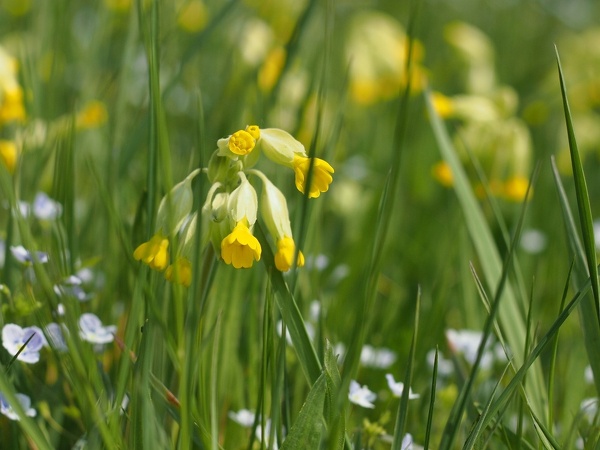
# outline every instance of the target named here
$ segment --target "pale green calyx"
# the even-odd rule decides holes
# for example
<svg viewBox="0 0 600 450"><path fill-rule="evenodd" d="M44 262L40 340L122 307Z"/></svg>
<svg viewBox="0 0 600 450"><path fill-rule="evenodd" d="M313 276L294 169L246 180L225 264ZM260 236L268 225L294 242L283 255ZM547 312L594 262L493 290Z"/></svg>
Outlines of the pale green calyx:
<svg viewBox="0 0 600 450"><path fill-rule="evenodd" d="M228 205L229 215L233 226L243 220L247 220L247 226L250 227L256 222L257 218L258 203L256 191L249 182L243 172L239 172L238 175L240 177L241 181L240 185L229 194Z"/></svg>
<svg viewBox="0 0 600 450"><path fill-rule="evenodd" d="M252 170L251 173L260 177L263 183L263 189L261 195L261 213L268 230L277 240L281 239L285 236L292 238L292 233L287 204L285 197L281 191L261 172L257 170Z"/></svg>
<svg viewBox="0 0 600 450"><path fill-rule="evenodd" d="M200 173L200 169L196 169L189 174L184 180L174 186L163 198L160 203L157 214L157 230L162 230L166 236L176 234L191 211L193 204L193 193L191 185L192 181L197 174Z"/></svg>
<svg viewBox="0 0 600 450"><path fill-rule="evenodd" d="M305 149L302 143L285 131L277 128L260 129L260 137L257 144L267 157L277 163L292 167L293 160L295 155L307 156Z"/></svg>

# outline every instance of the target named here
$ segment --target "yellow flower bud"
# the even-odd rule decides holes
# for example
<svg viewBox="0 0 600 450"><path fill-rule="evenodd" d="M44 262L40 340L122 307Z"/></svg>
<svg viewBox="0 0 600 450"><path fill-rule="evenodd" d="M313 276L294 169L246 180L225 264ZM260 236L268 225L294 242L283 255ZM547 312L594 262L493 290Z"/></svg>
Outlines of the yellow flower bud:
<svg viewBox="0 0 600 450"><path fill-rule="evenodd" d="M159 231L158 233L153 236L150 240L138 246L135 250L133 255L136 260L140 260L146 264L151 268L155 270L162 271L167 267L169 258L168 248L169 242L167 238Z"/></svg>

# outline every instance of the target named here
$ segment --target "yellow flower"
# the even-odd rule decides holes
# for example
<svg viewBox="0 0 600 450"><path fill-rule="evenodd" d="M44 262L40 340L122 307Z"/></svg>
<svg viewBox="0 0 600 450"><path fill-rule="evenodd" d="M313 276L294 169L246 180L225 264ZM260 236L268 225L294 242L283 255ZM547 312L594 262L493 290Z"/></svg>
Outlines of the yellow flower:
<svg viewBox="0 0 600 450"><path fill-rule="evenodd" d="M432 171L433 176L442 186L447 187L452 187L454 181L452 171L449 165L444 161L440 161L433 166Z"/></svg>
<svg viewBox="0 0 600 450"><path fill-rule="evenodd" d="M187 258L183 257L178 257L175 263L168 266L165 272L165 277L168 281L177 283L182 285L186 287L190 287L192 276L192 271L191 262Z"/></svg>
<svg viewBox="0 0 600 450"><path fill-rule="evenodd" d="M86 104L82 111L77 114L76 121L77 128L84 128L82 129L91 128L101 125L106 122L108 115L105 105L101 101L94 100Z"/></svg>
<svg viewBox="0 0 600 450"><path fill-rule="evenodd" d="M259 126L255 125L248 125L245 130L247 132L253 137L255 141L259 139L260 137L260 130Z"/></svg>
<svg viewBox="0 0 600 450"><path fill-rule="evenodd" d="M18 153L16 145L14 142L6 140L0 140L0 159L4 164L9 172L12 174L14 172L16 165Z"/></svg>
<svg viewBox="0 0 600 450"><path fill-rule="evenodd" d="M292 266L295 253L295 243L291 237L285 236L277 242L277 251L275 254L275 264L278 270L284 272L289 270ZM300 267L304 266L305 261L304 256L299 250L297 260L297 266Z"/></svg>
<svg viewBox="0 0 600 450"><path fill-rule="evenodd" d="M221 243L221 256L226 263L232 265L236 268L248 268L252 267L254 260L259 261L261 256L261 246L257 239L253 236L248 227L245 220L241 220L235 227L229 235L225 237Z"/></svg>
<svg viewBox="0 0 600 450"><path fill-rule="evenodd" d="M204 28L207 18L206 8L203 2L199 0L192 0L184 6L178 16L178 25L184 30L190 33L196 33Z"/></svg>
<svg viewBox="0 0 600 450"><path fill-rule="evenodd" d="M451 98L439 92L432 92L431 97L432 104L434 109L441 118L447 118L451 117L454 112L454 106Z"/></svg>
<svg viewBox="0 0 600 450"><path fill-rule="evenodd" d="M273 88L282 72L286 58L286 53L283 47L278 46L270 51L258 73L258 86L262 91L267 92Z"/></svg>
<svg viewBox="0 0 600 450"><path fill-rule="evenodd" d="M333 180L332 173L334 173L334 169L330 164L323 160L315 157L312 172L311 185L309 189L309 198L316 198L320 196L321 192L326 192L329 188L329 186ZM310 166L310 158L297 155L294 155L293 166L295 174L295 183L297 188L300 192L305 193L306 183Z"/></svg>
<svg viewBox="0 0 600 450"><path fill-rule="evenodd" d="M23 101L23 92L19 86L15 86L5 91L0 108L0 123L3 123L13 121L24 121L26 116Z"/></svg>
<svg viewBox="0 0 600 450"><path fill-rule="evenodd" d="M149 241L138 246L135 250L133 255L136 260L140 260L147 264L151 268L160 271L164 270L168 266L169 255L168 250L169 242L167 238L163 236L160 231L152 237Z"/></svg>
<svg viewBox="0 0 600 450"><path fill-rule="evenodd" d="M516 202L520 202L524 200L529 185L529 181L525 177L519 176L515 176L505 181L504 186L503 193L505 198L510 201Z"/></svg>
<svg viewBox="0 0 600 450"><path fill-rule="evenodd" d="M246 155L250 153L254 148L255 144L255 140L250 133L244 130L239 130L230 136L228 143L228 147L234 154L239 155Z"/></svg>

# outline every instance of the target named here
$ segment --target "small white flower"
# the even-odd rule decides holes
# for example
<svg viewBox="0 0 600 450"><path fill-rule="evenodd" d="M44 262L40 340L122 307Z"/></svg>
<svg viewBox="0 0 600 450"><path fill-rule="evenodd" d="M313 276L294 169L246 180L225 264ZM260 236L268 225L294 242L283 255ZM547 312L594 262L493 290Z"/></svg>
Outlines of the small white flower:
<svg viewBox="0 0 600 450"><path fill-rule="evenodd" d="M2 339L4 348L13 356L19 353L17 358L19 360L31 364L38 363L40 356L40 351L46 342L43 332L39 328L34 326L25 328L22 328L18 325L9 323L4 326L2 330ZM20 353L19 350L23 349Z"/></svg>
<svg viewBox="0 0 600 450"><path fill-rule="evenodd" d="M413 450L413 439L411 434L407 432L404 436L401 443L401 449L404 450Z"/></svg>
<svg viewBox="0 0 600 450"><path fill-rule="evenodd" d="M582 400L580 405L580 409L591 424L593 422L598 413L598 405L599 399L594 397L595 398L586 398Z"/></svg>
<svg viewBox="0 0 600 450"><path fill-rule="evenodd" d="M116 331L117 327L113 325L107 326L103 326L99 318L95 315L91 313L85 313L79 318L80 335L82 339L95 344L104 344L112 342L114 339L114 334Z"/></svg>
<svg viewBox="0 0 600 450"><path fill-rule="evenodd" d="M386 377L389 387L395 397L401 397L403 393L404 387L403 382L396 382L392 374L387 373ZM416 399L420 397L420 395L415 393L409 387L409 400Z"/></svg>
<svg viewBox="0 0 600 450"><path fill-rule="evenodd" d="M524 230L520 241L520 245L527 253L532 254L537 254L542 252L546 248L547 244L547 236L541 231L537 229L527 229L529 230Z"/></svg>
<svg viewBox="0 0 600 450"><path fill-rule="evenodd" d="M34 258L33 253L24 248L24 247L20 245L18 246L11 246L10 249L12 254L16 260L23 264L29 265L33 263ZM44 252L39 252L38 250L35 254L39 262L43 264L48 262L48 254Z"/></svg>
<svg viewBox="0 0 600 450"><path fill-rule="evenodd" d="M19 421L20 417L0 392L0 413L1 413L10 419L15 421ZM24 394L16 393L15 395L20 403L23 410L27 416L32 417L36 417L36 410L31 407L31 401L29 397Z"/></svg>
<svg viewBox="0 0 600 450"><path fill-rule="evenodd" d="M377 398L376 394L368 389L370 388L365 385L361 387L355 380L351 380L349 392L349 399L352 403L356 404L365 408L374 408L375 406L372 402Z"/></svg>
<svg viewBox="0 0 600 450"><path fill-rule="evenodd" d="M474 364L477 356L477 352L483 336L482 332L470 330L461 330L457 331L452 329L448 329L445 334L451 351L457 354L462 354L469 364ZM490 342L489 339L480 364L482 369L489 369L494 361L494 352L490 350Z"/></svg>
<svg viewBox="0 0 600 450"><path fill-rule="evenodd" d="M592 384L594 383L594 376L593 371L590 365L587 365L584 371L584 378L587 384Z"/></svg>
<svg viewBox="0 0 600 450"><path fill-rule="evenodd" d="M272 444L269 442L271 434L271 429L272 423L270 419L267 419L264 426L264 434L266 438L264 442L267 448L271 450L278 450L278 445L276 440L277 438L277 434L274 435L275 442ZM256 429L255 434L256 438L263 443L263 429L260 423ZM285 429L283 429L283 434L285 434Z"/></svg>
<svg viewBox="0 0 600 450"><path fill-rule="evenodd" d="M454 366L451 360L444 358L442 354L438 352L438 363L437 372L439 376L449 376L453 374L454 370ZM432 349L426 354L426 359L429 366L433 369L435 358L436 349Z"/></svg>
<svg viewBox="0 0 600 450"><path fill-rule="evenodd" d="M88 301L92 298L91 294L86 293L82 286L82 281L78 276L71 275L64 280L60 283L53 286L54 292L60 297L67 296L72 297L82 302Z"/></svg>
<svg viewBox="0 0 600 450"><path fill-rule="evenodd" d="M247 409L242 409L237 412L231 411L228 412L228 417L235 422L244 427L249 428L253 426L255 419L255 413Z"/></svg>
<svg viewBox="0 0 600 450"><path fill-rule="evenodd" d="M360 361L363 366L378 369L387 369L396 361L397 357L396 353L389 349L384 347L380 348L375 348L369 345L364 345L361 351Z"/></svg>
<svg viewBox="0 0 600 450"><path fill-rule="evenodd" d="M38 219L44 221L50 221L55 220L61 216L62 212L62 205L58 202L50 198L49 196L42 192L38 192L35 197L32 207L33 211L33 215Z"/></svg>

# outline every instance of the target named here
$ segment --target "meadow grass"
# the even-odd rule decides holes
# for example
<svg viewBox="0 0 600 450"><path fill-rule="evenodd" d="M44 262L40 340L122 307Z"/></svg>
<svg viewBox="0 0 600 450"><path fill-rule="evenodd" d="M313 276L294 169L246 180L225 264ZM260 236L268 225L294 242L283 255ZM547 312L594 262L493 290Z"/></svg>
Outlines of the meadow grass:
<svg viewBox="0 0 600 450"><path fill-rule="evenodd" d="M0 350L0 447L48 449L352 449L595 448L600 441L597 406L600 383L600 296L594 211L599 208L597 91L600 59L586 51L599 41L592 1L578 4L588 15L536 2L404 2L300 1L106 0L97 2L6 0L0 4L0 283L2 346Z"/></svg>

